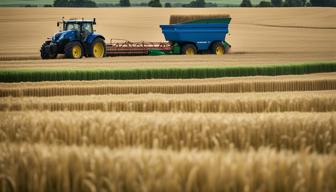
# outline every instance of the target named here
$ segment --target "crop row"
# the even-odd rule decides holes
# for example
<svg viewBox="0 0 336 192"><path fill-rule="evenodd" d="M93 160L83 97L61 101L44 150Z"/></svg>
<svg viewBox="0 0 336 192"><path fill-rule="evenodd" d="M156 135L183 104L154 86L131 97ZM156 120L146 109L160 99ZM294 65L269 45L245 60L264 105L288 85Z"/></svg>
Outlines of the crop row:
<svg viewBox="0 0 336 192"><path fill-rule="evenodd" d="M64 145L95 146L103 146L111 148L134 147L169 149L180 150L185 148L192 149L219 150L232 148L241 150L256 149L263 147L268 147L278 149L286 149L295 151L306 150L321 153L336 152L336 113L303 113L297 112L283 113L227 114L178 113L115 113L93 112L13 112L7 113L1 112L0 117L0 141L16 143L38 143Z"/></svg>
<svg viewBox="0 0 336 192"><path fill-rule="evenodd" d="M277 65L259 66L230 67L184 68L147 69L101 69L56 69L52 70L48 69L4 69L0 71L0 82L12 82L35 81L49 81L72 80L88 80L111 79L119 79L123 80L130 79L154 79L201 78L229 77L244 76L250 76L265 75L269 76L295 74L305 74L323 72L336 72L336 62L323 63L319 62L318 63L308 64Z"/></svg>
<svg viewBox="0 0 336 192"><path fill-rule="evenodd" d="M241 153L236 151L218 152L194 151L184 151L180 152L156 150L132 149L111 150L107 148L76 147L60 146L0 144L0 174L4 191L23 191L27 192L46 191L62 192L89 191L104 191L127 192L139 191L148 192L166 191L183 192L200 191L198 192L221 191L226 192L239 191L336 191L336 163L336 156L330 155L329 156L303 153L293 153L284 151L278 152L266 149Z"/></svg>
<svg viewBox="0 0 336 192"><path fill-rule="evenodd" d="M104 84L93 86L82 84L78 86L69 84L55 86L28 86L26 87L23 85L19 87L3 88L0 85L0 97L4 97L11 96L15 97L32 96L44 97L49 96L59 96L82 95L96 95L119 94L133 94L156 93L173 94L194 93L229 92L227 93L238 92L261 92L284 91L302 91L325 90L336 90L336 79L331 79L329 80L307 80L299 81L295 80L283 81L278 80L274 81L238 81L221 83L195 84L180 84L148 85L144 84L130 85L114 85Z"/></svg>
<svg viewBox="0 0 336 192"><path fill-rule="evenodd" d="M235 83L258 82L263 82L270 81L274 82L289 81L305 81L336 80L336 72L329 72L327 73L316 73L300 75L292 75L270 76L249 76L236 78L236 77L209 78L203 79L154 79L132 80L107 80L85 81L52 81L30 82L4 83L0 83L0 88L18 88L22 87L29 88L48 87L67 86L74 86L78 87L89 86L106 86L110 85L117 86L115 85L126 86L126 85L133 86L141 85L145 84L151 86L165 85L169 85L174 86L178 85L211 84L216 84Z"/></svg>
<svg viewBox="0 0 336 192"><path fill-rule="evenodd" d="M336 110L336 91L322 91L308 92L277 92L255 93L218 93L196 94L182 94L178 95L170 94L164 94L112 95L90 96L67 96L45 97L5 97L0 100L0 111L15 110L38 110L61 111L67 110L72 111L95 110L105 111L126 112L152 112L156 111L161 112L278 112L289 111L312 112L324 112Z"/></svg>

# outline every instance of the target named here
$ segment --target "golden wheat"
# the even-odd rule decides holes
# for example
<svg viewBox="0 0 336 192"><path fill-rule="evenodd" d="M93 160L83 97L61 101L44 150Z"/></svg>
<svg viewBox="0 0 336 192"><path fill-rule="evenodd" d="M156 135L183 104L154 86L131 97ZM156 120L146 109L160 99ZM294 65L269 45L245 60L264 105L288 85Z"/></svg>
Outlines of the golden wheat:
<svg viewBox="0 0 336 192"><path fill-rule="evenodd" d="M200 20L215 19L230 18L230 15L228 14L212 14L208 15L204 14L202 15L171 15L170 18L170 24L177 24L186 22L190 22L196 20Z"/></svg>
<svg viewBox="0 0 336 192"><path fill-rule="evenodd" d="M15 98L9 97L2 98L0 102L0 111L15 110L45 110L54 111L67 110L72 111L89 110L137 112L152 112L156 111L161 112L273 112L290 111L313 112L324 112L336 110L336 91L313 91L311 92L279 92L257 93L233 93L183 94L179 95L167 94L144 94L134 95L130 94L124 95L83 96L32 97Z"/></svg>
<svg viewBox="0 0 336 192"><path fill-rule="evenodd" d="M106 148L74 147L35 145L24 144L22 145L0 144L0 175L3 175L4 191L9 191L13 188L17 191L35 192L46 191L62 192L91 191L112 191L119 192L142 191L150 192L165 191L172 191L176 192L193 191L205 192L214 191L265 191L336 191L336 155L322 155L302 153L293 153L284 151L278 152L266 149L241 153L236 151L219 152L189 151L176 152L168 150L156 150L132 149L110 150Z"/></svg>
<svg viewBox="0 0 336 192"><path fill-rule="evenodd" d="M239 79L230 77L222 78L194 79L168 79L136 80L109 80L87 81L65 81L43 82L0 83L0 96L51 96L99 94L126 94L131 93L135 94L144 93L190 93L213 92L245 92L254 91L258 92L275 91L289 91L328 90L336 89L336 77L336 73L324 73L320 74L294 75L288 75L276 77L268 76L246 77L240 77Z"/></svg>
<svg viewBox="0 0 336 192"><path fill-rule="evenodd" d="M204 83L204 81L200 81L199 83L188 84L174 83L170 83L162 85L140 84L140 82L136 85L115 85L115 83L106 83L102 82L91 85L83 82L74 84L68 83L46 86L45 84L39 85L38 83L34 84L27 84L21 83L20 86L8 84L10 85L0 86L0 97L15 96L13 97L32 96L58 96L81 95L95 95L118 94L133 94L156 93L173 94L196 93L227 92L261 92L284 91L302 91L325 90L332 90L336 89L336 79L331 79L329 80L305 80L301 81L295 80L284 81L280 80L270 81L240 81L217 83Z"/></svg>
<svg viewBox="0 0 336 192"><path fill-rule="evenodd" d="M191 113L115 113L93 112L11 112L7 113L1 112L0 117L0 141L16 143L38 143L68 145L106 146L110 148L133 147L158 148L180 150L184 148L193 149L224 149L233 148L241 150L247 150L251 148L269 147L278 149L301 150L309 150L322 153L336 152L336 113L302 113L298 112L290 113L258 114L213 114Z"/></svg>

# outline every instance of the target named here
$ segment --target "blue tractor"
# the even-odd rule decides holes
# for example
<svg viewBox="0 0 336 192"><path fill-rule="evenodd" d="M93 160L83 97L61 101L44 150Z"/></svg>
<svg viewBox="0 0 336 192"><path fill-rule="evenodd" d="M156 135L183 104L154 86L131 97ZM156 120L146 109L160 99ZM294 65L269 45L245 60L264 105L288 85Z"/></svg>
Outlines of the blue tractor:
<svg viewBox="0 0 336 192"><path fill-rule="evenodd" d="M106 56L106 49L105 38L101 35L94 32L93 27L96 23L95 19L91 20L77 19L63 20L57 23L57 26L61 27L61 30L46 41L43 44L40 50L42 60L43 59L55 59L58 54L64 54L66 58L79 59L83 57L94 57L98 58Z"/></svg>

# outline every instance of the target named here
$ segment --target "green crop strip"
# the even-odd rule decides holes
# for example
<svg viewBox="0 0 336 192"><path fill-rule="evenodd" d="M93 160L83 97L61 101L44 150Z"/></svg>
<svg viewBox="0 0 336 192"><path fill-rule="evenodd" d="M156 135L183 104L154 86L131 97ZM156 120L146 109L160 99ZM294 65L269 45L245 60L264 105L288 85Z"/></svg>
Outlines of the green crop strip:
<svg viewBox="0 0 336 192"><path fill-rule="evenodd" d="M334 62L324 62L304 64L292 64L278 65L256 66L230 67L220 67L176 68L154 69L72 69L57 69L53 70L37 69L8 69L0 70L0 82L4 82L47 81L76 80L101 80L106 79L118 80L157 79L202 78L231 77L248 76L274 76L279 75L302 74L325 72L336 72L336 61Z"/></svg>

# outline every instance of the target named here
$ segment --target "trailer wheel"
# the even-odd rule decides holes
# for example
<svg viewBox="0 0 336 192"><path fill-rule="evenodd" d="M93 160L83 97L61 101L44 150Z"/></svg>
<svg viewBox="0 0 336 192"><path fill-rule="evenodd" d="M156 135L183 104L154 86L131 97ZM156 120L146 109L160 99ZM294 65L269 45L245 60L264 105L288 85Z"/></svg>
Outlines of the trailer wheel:
<svg viewBox="0 0 336 192"><path fill-rule="evenodd" d="M223 43L221 42L217 42L213 44L212 49L212 53L218 55L224 55L225 53L225 48Z"/></svg>
<svg viewBox="0 0 336 192"><path fill-rule="evenodd" d="M66 44L65 48L64 52L65 50L65 56L66 58L79 59L83 57L83 48L81 44L79 42L75 41L76 42L70 42L67 44Z"/></svg>
<svg viewBox="0 0 336 192"><path fill-rule="evenodd" d="M96 38L91 45L89 51L89 55L90 57L101 58L105 56L106 54L106 45L103 39L99 38Z"/></svg>
<svg viewBox="0 0 336 192"><path fill-rule="evenodd" d="M193 55L197 54L197 50L195 46L192 44L187 44L183 46L182 50L182 54L189 55Z"/></svg>
<svg viewBox="0 0 336 192"><path fill-rule="evenodd" d="M41 45L40 54L42 59L55 59L57 56L57 51L52 50L50 46L50 42L46 41L47 42L43 43L42 47Z"/></svg>

